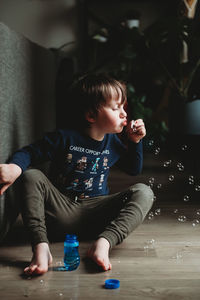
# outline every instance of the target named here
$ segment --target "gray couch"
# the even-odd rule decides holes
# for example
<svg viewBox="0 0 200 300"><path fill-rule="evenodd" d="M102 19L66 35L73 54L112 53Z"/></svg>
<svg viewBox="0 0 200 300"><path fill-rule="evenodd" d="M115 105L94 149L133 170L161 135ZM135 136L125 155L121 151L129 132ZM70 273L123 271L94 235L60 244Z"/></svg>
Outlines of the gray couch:
<svg viewBox="0 0 200 300"><path fill-rule="evenodd" d="M56 124L55 117L55 71L56 69L54 56L51 51L40 46L30 41L25 37L9 28L4 24L0 23L0 163L5 163L13 151L41 137L44 132L53 130ZM10 188L0 197L0 240L2 240L15 220L18 214L20 194L18 195L14 185Z"/></svg>

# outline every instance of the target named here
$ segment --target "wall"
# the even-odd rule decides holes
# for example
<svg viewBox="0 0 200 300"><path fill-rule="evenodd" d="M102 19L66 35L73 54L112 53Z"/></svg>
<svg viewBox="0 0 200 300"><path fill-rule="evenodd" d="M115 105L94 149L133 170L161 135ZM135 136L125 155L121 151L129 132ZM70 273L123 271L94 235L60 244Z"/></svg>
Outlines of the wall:
<svg viewBox="0 0 200 300"><path fill-rule="evenodd" d="M82 38L83 30L81 22L80 12L78 9L78 3L84 5L84 1L88 6L100 19L110 23L114 23L121 18L120 17L128 12L132 9L138 10L141 14L141 20L140 25L142 31L159 16L161 16L166 13L166 9L171 8L171 13L173 13L173 6L170 4L171 0L163 3L163 1L147 0L122 1L116 0L105 1L91 0L90 1L72 0L0 0L0 21L17 31L21 33L32 41L44 47L51 48L58 48L64 44L75 41L75 44L69 46L65 49L69 54L75 50ZM89 26L90 31L94 28Z"/></svg>
<svg viewBox="0 0 200 300"><path fill-rule="evenodd" d="M11 28L19 32L32 41L46 48L57 48L66 43L77 40L77 19L76 0L7 0L0 0L0 22L4 23ZM69 50L72 50L74 46L70 46Z"/></svg>
<svg viewBox="0 0 200 300"><path fill-rule="evenodd" d="M129 14L133 11L137 11L140 15L140 28L142 31L154 22L158 17L162 17L162 15L165 15L167 10L169 10L171 0L167 1L145 0L132 0L134 1L126 0L112 0L108 1L104 0L103 1L93 0L88 0L88 6L89 10L101 20L108 24L115 24L119 22L123 17ZM89 27L91 33L94 28L94 24L91 23ZM173 9L175 12L175 7L171 5L171 14L174 14Z"/></svg>

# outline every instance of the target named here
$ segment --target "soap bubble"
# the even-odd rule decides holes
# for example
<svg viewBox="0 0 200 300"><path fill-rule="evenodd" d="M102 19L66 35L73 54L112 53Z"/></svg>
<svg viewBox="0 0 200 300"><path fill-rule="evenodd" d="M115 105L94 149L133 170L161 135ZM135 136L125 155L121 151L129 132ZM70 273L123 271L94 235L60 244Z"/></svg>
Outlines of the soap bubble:
<svg viewBox="0 0 200 300"><path fill-rule="evenodd" d="M184 195L183 200L186 202L190 200L190 197L188 195Z"/></svg>
<svg viewBox="0 0 200 300"><path fill-rule="evenodd" d="M194 181L189 181L189 183L188 181L189 185L193 185L194 183Z"/></svg>
<svg viewBox="0 0 200 300"><path fill-rule="evenodd" d="M123 203L126 203L128 199L128 197L126 195L123 200Z"/></svg>
<svg viewBox="0 0 200 300"><path fill-rule="evenodd" d="M155 179L154 177L150 177L148 183L149 181L149 185L152 189L153 188Z"/></svg>
<svg viewBox="0 0 200 300"><path fill-rule="evenodd" d="M44 280L41 279L40 282L42 285L44 282Z"/></svg>
<svg viewBox="0 0 200 300"><path fill-rule="evenodd" d="M149 244L154 244L155 242L154 238L153 240L152 238L149 242L151 243Z"/></svg>
<svg viewBox="0 0 200 300"><path fill-rule="evenodd" d="M149 244L149 247L153 248L155 243L155 240L153 239L149 239L151 240L147 240L146 243L148 246Z"/></svg>
<svg viewBox="0 0 200 300"><path fill-rule="evenodd" d="M196 185L195 187L195 191L199 192L200 190L200 185Z"/></svg>
<svg viewBox="0 0 200 300"><path fill-rule="evenodd" d="M187 220L186 216L182 215L181 214L178 218L178 221L181 222L185 222Z"/></svg>
<svg viewBox="0 0 200 300"><path fill-rule="evenodd" d="M157 147L154 152L155 155L158 155L160 152L160 147Z"/></svg>
<svg viewBox="0 0 200 300"><path fill-rule="evenodd" d="M169 175L168 179L170 180L168 181L172 181L170 182L174 181L174 175Z"/></svg>
<svg viewBox="0 0 200 300"><path fill-rule="evenodd" d="M173 213L174 211L174 214L177 214L178 213L178 209L174 209Z"/></svg>
<svg viewBox="0 0 200 300"><path fill-rule="evenodd" d="M152 212L151 211L148 215L148 219L151 220L154 218L154 213Z"/></svg>
<svg viewBox="0 0 200 300"><path fill-rule="evenodd" d="M149 146L153 146L154 142L153 140L149 140L149 144L148 142Z"/></svg>
<svg viewBox="0 0 200 300"><path fill-rule="evenodd" d="M150 177L149 180L149 184L151 184L155 182L155 178L154 177Z"/></svg>
<svg viewBox="0 0 200 300"><path fill-rule="evenodd" d="M153 239L149 240L148 239L145 243L144 248L145 251L148 251L150 249L154 249L155 240Z"/></svg>
<svg viewBox="0 0 200 300"><path fill-rule="evenodd" d="M184 171L184 166L182 165L177 169L180 171Z"/></svg>
<svg viewBox="0 0 200 300"><path fill-rule="evenodd" d="M200 222L199 221L198 219L194 219L192 222L192 226L194 227L198 226Z"/></svg>
<svg viewBox="0 0 200 300"><path fill-rule="evenodd" d="M164 162L163 165L165 167L167 167L171 164L172 160L168 160Z"/></svg>
<svg viewBox="0 0 200 300"><path fill-rule="evenodd" d="M175 256L171 257L174 259L178 259L182 258L182 256L181 252L177 252Z"/></svg>
<svg viewBox="0 0 200 300"><path fill-rule="evenodd" d="M199 215L200 215L200 209L197 209L196 214Z"/></svg>
<svg viewBox="0 0 200 300"><path fill-rule="evenodd" d="M180 162L178 162L177 165L178 170L180 171L184 171L184 165Z"/></svg>
<svg viewBox="0 0 200 300"><path fill-rule="evenodd" d="M63 296L63 294L61 293L59 293L59 296Z"/></svg>
<svg viewBox="0 0 200 300"><path fill-rule="evenodd" d="M184 152L185 151L188 149L188 146L186 145L182 145L181 148Z"/></svg>
<svg viewBox="0 0 200 300"><path fill-rule="evenodd" d="M160 184L157 184L157 189L160 189L162 186L161 182Z"/></svg>
<svg viewBox="0 0 200 300"><path fill-rule="evenodd" d="M161 213L161 209L159 208L157 209L156 209L154 213L156 214L154 215L160 215Z"/></svg>
<svg viewBox="0 0 200 300"><path fill-rule="evenodd" d="M190 185L194 184L194 176L192 175L191 174L188 178L188 182Z"/></svg>

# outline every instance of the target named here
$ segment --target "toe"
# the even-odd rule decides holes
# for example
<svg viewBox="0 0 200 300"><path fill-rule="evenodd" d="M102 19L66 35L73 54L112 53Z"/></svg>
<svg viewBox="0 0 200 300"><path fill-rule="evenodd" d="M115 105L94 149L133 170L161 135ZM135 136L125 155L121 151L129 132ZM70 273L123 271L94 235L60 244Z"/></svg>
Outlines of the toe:
<svg viewBox="0 0 200 300"><path fill-rule="evenodd" d="M101 268L105 271L109 270L109 264L107 263L102 259L98 257L96 257L95 260L97 264L101 267L103 267Z"/></svg>
<svg viewBox="0 0 200 300"><path fill-rule="evenodd" d="M26 275L29 271L29 267L27 267L24 269L24 273L26 273Z"/></svg>
<svg viewBox="0 0 200 300"><path fill-rule="evenodd" d="M45 267L39 266L35 269L34 274L40 275L46 273L48 271L48 267Z"/></svg>
<svg viewBox="0 0 200 300"><path fill-rule="evenodd" d="M31 275L35 270L37 266L36 265L32 265L30 266L29 266L24 269L24 273L28 275Z"/></svg>

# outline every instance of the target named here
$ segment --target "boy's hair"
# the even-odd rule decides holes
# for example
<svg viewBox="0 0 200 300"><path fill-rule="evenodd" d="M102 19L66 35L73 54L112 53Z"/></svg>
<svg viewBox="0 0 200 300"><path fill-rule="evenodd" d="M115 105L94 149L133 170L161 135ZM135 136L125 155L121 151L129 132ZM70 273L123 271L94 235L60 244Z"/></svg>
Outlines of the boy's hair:
<svg viewBox="0 0 200 300"><path fill-rule="evenodd" d="M72 101L73 111L75 118L79 123L79 127L84 128L89 127L90 123L86 119L86 113L90 112L89 113L95 117L98 113L99 109L106 104L107 100L111 99L113 96L113 90L117 97L121 96L122 103L125 103L127 99L126 96L126 87L124 83L105 74L101 73L102 74L92 74L86 75L77 81L73 86L71 95L71 99L68 101Z"/></svg>

